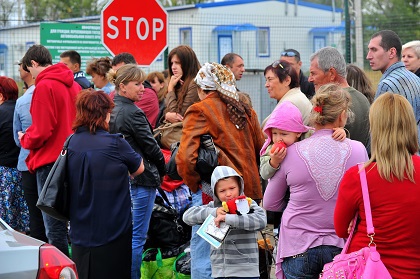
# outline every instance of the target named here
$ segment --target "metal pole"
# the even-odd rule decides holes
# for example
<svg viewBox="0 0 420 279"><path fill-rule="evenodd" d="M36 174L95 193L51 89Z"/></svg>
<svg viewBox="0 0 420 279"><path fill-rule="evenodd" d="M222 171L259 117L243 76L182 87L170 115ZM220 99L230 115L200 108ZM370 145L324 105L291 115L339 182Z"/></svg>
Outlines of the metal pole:
<svg viewBox="0 0 420 279"><path fill-rule="evenodd" d="M355 40L356 60L356 64L363 69L364 61L363 42L362 17L361 0L356 0L354 1L355 17Z"/></svg>
<svg viewBox="0 0 420 279"><path fill-rule="evenodd" d="M351 63L351 46L350 27L351 23L349 13L349 5L348 0L344 0L345 16L345 59L347 63Z"/></svg>
<svg viewBox="0 0 420 279"><path fill-rule="evenodd" d="M169 47L167 47L164 52L163 55L164 69L168 69L168 58L169 50L168 52Z"/></svg>

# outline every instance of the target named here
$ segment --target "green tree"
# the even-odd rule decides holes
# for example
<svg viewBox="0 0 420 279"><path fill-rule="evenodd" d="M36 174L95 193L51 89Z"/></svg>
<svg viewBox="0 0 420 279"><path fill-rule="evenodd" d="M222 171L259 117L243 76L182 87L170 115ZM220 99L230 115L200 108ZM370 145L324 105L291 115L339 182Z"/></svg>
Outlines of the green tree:
<svg viewBox="0 0 420 279"><path fill-rule="evenodd" d="M39 0L35 1L29 0L25 0L26 14L26 21L36 21L55 20L96 15L100 14L101 9L106 2L102 1L94 0Z"/></svg>
<svg viewBox="0 0 420 279"><path fill-rule="evenodd" d="M387 29L395 31L399 36L403 43L420 38L420 0L367 0L362 2L363 4L363 13L364 41L369 42L371 35L377 31Z"/></svg>
<svg viewBox="0 0 420 279"><path fill-rule="evenodd" d="M4 27L8 25L10 14L12 13L14 6L15 3L12 1L4 0L0 0L0 26Z"/></svg>

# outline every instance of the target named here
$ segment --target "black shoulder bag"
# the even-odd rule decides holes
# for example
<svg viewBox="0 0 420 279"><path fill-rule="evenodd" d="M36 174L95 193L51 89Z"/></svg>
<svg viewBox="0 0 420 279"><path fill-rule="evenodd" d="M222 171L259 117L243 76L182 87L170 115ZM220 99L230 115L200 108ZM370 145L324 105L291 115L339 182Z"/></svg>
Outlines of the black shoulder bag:
<svg viewBox="0 0 420 279"><path fill-rule="evenodd" d="M162 197L156 196L148 231L146 243L144 249L153 248L164 248L162 249L176 248L188 242L191 237L191 227L184 223L182 219L182 212L178 213L176 209L172 207L164 191L159 186L157 189ZM163 201L164 199L168 206Z"/></svg>
<svg viewBox="0 0 420 279"><path fill-rule="evenodd" d="M66 140L62 150L49 173L38 199L36 206L41 210L57 220L68 221L69 219L70 197L68 181L67 164L67 152L69 141L74 134L71 134Z"/></svg>

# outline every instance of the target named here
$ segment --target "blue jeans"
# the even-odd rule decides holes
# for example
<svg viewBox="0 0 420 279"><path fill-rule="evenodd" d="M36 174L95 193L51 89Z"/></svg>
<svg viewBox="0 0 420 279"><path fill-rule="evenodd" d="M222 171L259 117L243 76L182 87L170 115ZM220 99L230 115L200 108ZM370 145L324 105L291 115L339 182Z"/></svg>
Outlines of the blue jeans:
<svg viewBox="0 0 420 279"><path fill-rule="evenodd" d="M325 264L331 262L334 257L340 253L342 249L334 246L323 245L308 249L306 252L290 257L285 258L282 263L282 267L284 274L287 279L318 279L324 265Z"/></svg>
<svg viewBox="0 0 420 279"><path fill-rule="evenodd" d="M42 212L43 219L45 227L45 232L48 239L48 242L58 248L62 252L69 257L68 243L67 232L67 222L61 221L51 217L47 213ZM48 164L43 166L36 169L36 176L38 192L38 196L41 192L44 184L53 165L54 164Z"/></svg>
<svg viewBox="0 0 420 279"><path fill-rule="evenodd" d="M200 226L201 225L192 226L192 235L190 244L191 254L191 279L208 279L212 278L211 275L210 249L210 244L198 235L196 233ZM202 194L201 189L195 193L192 193L192 206L198 206L202 205Z"/></svg>
<svg viewBox="0 0 420 279"><path fill-rule="evenodd" d="M156 195L156 188L152 187L132 186L130 187L131 191L133 222L132 252L131 279L137 279L141 277L140 268L141 268L143 247L146 241L147 234L155 199Z"/></svg>

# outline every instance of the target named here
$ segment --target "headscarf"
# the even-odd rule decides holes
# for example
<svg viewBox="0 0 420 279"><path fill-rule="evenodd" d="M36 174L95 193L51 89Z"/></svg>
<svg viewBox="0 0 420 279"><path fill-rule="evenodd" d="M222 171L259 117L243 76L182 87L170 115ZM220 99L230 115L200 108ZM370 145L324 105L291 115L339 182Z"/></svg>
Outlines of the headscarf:
<svg viewBox="0 0 420 279"><path fill-rule="evenodd" d="M245 127L247 119L246 115L250 116L249 107L246 106L239 101L239 95L236 89L236 80L231 70L223 65L216 63L210 63L206 62L200 69L194 81L202 89L208 91L214 90L218 92L221 99L227 106L227 110L231 121L235 125L237 129L242 129Z"/></svg>

